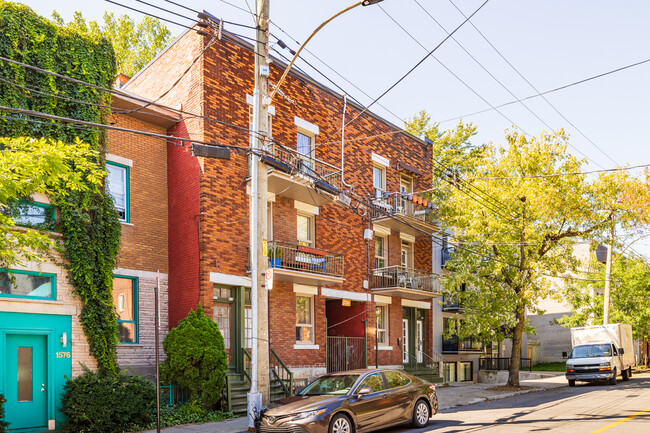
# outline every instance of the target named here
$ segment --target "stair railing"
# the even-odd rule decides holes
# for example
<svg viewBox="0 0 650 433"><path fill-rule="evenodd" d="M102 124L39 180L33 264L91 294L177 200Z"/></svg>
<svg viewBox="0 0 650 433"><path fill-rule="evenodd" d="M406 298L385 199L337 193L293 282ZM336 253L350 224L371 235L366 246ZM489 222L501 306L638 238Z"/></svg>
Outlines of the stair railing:
<svg viewBox="0 0 650 433"><path fill-rule="evenodd" d="M245 348L242 348L243 360L243 366L242 375L243 375L242 379L247 378L249 382L252 382L251 373L251 356Z"/></svg>
<svg viewBox="0 0 650 433"><path fill-rule="evenodd" d="M281 385L282 389L286 396L291 396L293 393L293 374L274 351L273 349L270 349L271 356L270 359L270 370L273 376L278 382Z"/></svg>
<svg viewBox="0 0 650 433"><path fill-rule="evenodd" d="M442 362L442 357L440 356L437 360L422 351L423 352L419 352L426 357L430 362L429 364L422 362L418 362L417 357L413 354L409 352L407 353L408 357L414 361L415 368L413 369L417 371L422 369L426 370L430 370L434 372L438 376L440 376L440 362ZM423 368L419 366L424 366Z"/></svg>

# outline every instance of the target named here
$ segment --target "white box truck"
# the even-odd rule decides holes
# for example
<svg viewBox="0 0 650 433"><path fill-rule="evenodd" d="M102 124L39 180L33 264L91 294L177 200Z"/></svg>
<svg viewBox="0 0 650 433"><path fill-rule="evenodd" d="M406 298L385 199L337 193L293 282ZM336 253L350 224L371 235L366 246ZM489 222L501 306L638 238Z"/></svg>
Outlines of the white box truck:
<svg viewBox="0 0 650 433"><path fill-rule="evenodd" d="M566 363L566 377L570 386L575 386L575 381L591 381L608 380L610 384L615 385L617 381L617 374L625 381L630 379L635 362L631 324L612 324L571 328L572 344L572 351Z"/></svg>

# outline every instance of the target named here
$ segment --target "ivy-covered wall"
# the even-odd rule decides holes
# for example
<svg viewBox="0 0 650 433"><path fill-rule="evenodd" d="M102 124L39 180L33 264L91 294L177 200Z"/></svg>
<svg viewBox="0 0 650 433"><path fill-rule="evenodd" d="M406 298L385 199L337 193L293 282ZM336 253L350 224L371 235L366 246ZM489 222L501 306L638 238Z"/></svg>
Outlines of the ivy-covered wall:
<svg viewBox="0 0 650 433"><path fill-rule="evenodd" d="M120 242L120 225L110 196L100 189L91 188L83 192L69 192L61 184L58 192L51 200L61 210L57 229L63 236L62 254L76 295L83 301L80 319L92 354L97 360L100 372L110 374L118 371L116 354L117 334L116 314L111 299L113 271ZM115 56L111 44L104 39L95 39L55 25L26 6L15 3L0 1L0 56L35 66L99 86L111 88L116 72ZM109 104L109 95L87 86L74 83L0 60L0 105L32 110L59 116L105 124L110 111L100 106ZM23 136L52 138L71 143L78 137L103 151L106 139L105 131L98 128L88 128L0 111L0 137L14 137ZM96 162L102 166L106 163L101 159Z"/></svg>

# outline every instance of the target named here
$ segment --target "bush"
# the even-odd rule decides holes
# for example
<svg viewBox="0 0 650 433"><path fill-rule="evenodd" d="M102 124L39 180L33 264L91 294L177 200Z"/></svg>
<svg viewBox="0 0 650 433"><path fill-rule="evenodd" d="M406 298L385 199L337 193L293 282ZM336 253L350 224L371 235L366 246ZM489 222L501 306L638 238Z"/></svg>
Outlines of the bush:
<svg viewBox="0 0 650 433"><path fill-rule="evenodd" d="M63 432L124 432L136 427L149 424L155 417L155 409L156 391L153 383L139 376L129 376L124 374L114 375L101 375L85 368L85 373L77 378L68 380L65 386L62 404L62 412L67 418L67 422L63 424Z"/></svg>
<svg viewBox="0 0 650 433"><path fill-rule="evenodd" d="M171 406L167 405L161 405L161 428L169 427L177 425L196 423L218 422L233 418L236 416L230 412L213 411L204 409L200 399L194 401ZM141 430L156 430L156 422L155 417L148 425L144 425L139 428Z"/></svg>
<svg viewBox="0 0 650 433"><path fill-rule="evenodd" d="M187 317L179 322L177 326L168 333L163 342L163 348L167 356L161 368L163 378L170 383L174 382L191 391L191 399L196 400L201 396L204 407L212 407L219 401L225 382L227 367L227 357L224 347L224 341L216 323L206 317L200 303L195 311L190 311Z"/></svg>
<svg viewBox="0 0 650 433"><path fill-rule="evenodd" d="M5 414L4 405L6 401L3 394L0 394L0 433L6 433L7 431L8 423L4 421Z"/></svg>

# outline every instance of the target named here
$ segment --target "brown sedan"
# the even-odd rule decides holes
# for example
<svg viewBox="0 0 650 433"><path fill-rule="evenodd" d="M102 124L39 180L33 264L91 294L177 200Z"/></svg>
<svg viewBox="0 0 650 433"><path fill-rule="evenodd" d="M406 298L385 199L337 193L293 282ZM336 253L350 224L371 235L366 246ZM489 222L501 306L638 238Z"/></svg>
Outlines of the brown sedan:
<svg viewBox="0 0 650 433"><path fill-rule="evenodd" d="M263 412L257 431L261 433L360 433L383 428L407 422L418 428L425 426L432 414L437 414L438 404L434 386L402 371L390 370L354 370L326 375L314 381L296 395L279 400L273 407Z"/></svg>

